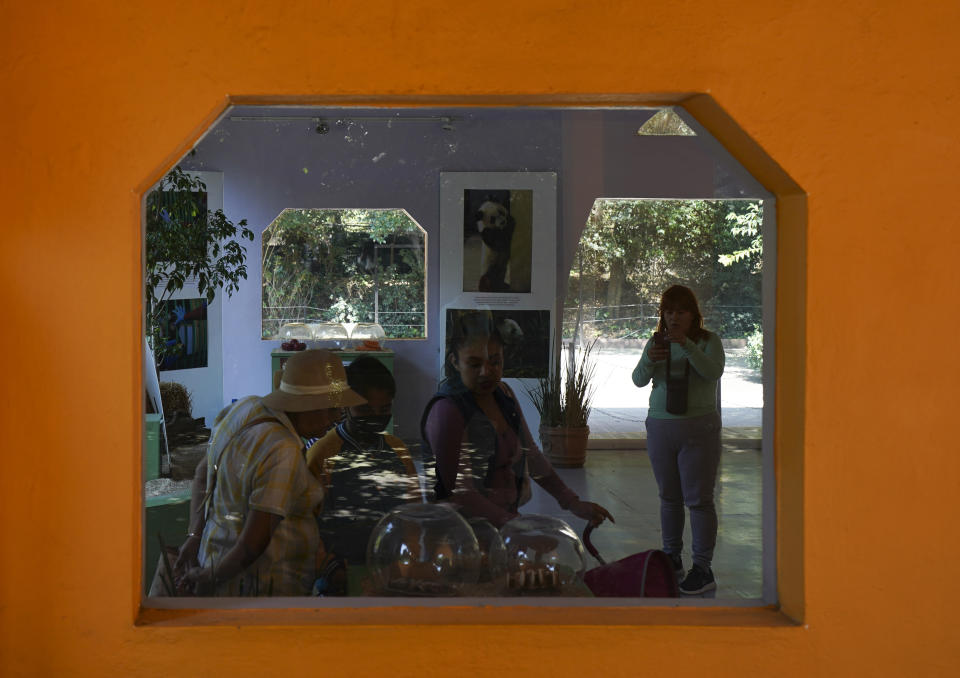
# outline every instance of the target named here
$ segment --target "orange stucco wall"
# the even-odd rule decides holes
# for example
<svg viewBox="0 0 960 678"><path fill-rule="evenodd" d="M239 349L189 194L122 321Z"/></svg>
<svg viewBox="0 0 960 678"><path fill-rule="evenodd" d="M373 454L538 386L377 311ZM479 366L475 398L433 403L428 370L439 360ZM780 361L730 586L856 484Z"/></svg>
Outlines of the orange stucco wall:
<svg viewBox="0 0 960 678"><path fill-rule="evenodd" d="M492 0L474 8L457 2L169 2L0 3L0 208L3 213L0 279L3 318L0 336L0 675L449 675L455 666L464 674L597 675L948 675L960 657L956 563L960 557L954 514L960 482L957 436L949 425L960 377L955 351L960 219L953 201L960 157L959 5L954 2L762 2L717 0L667 3ZM359 614L356 624L323 625L311 614L246 623L243 616L216 618L214 626L135 625L139 532L136 449L139 444L139 187L157 177L230 96L538 95L708 92L808 193L806 280L796 266L784 288L806 303L806 365L781 373L805 385L801 469L802 528L798 587L804 625L778 625L752 615L665 614L640 624L604 625L605 617L541 611L512 617L413 615L422 625L395 624L396 615Z"/></svg>

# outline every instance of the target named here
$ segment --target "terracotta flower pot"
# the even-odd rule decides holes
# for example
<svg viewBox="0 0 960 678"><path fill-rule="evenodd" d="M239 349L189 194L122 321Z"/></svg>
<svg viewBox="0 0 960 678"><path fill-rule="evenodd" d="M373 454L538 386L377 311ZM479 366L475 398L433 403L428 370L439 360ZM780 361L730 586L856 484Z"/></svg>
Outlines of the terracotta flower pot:
<svg viewBox="0 0 960 678"><path fill-rule="evenodd" d="M585 462L587 444L590 431L589 426L577 428L540 426L539 432L543 451L553 466L563 468L578 468L583 466Z"/></svg>

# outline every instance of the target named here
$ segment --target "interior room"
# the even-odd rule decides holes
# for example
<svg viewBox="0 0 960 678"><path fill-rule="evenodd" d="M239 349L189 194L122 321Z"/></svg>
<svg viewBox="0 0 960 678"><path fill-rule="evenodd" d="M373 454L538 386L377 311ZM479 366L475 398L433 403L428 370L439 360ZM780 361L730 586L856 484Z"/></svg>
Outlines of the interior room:
<svg viewBox="0 0 960 678"><path fill-rule="evenodd" d="M526 331L523 342L534 342L528 322L537 322L543 344L528 355L517 354L506 374L537 442L540 415L529 394L537 382L536 359L593 340L590 429L585 460L557 471L569 486L611 509L618 520L593 534L594 543L609 561L660 545L656 486L646 454L645 416L649 389L636 389L629 376L656 326L659 292L674 282L692 285L703 297L706 326L724 334L729 369L716 398L723 420L724 462L717 490L721 525L716 564L719 589L699 597L741 604L775 601L773 462L771 440L762 436L772 409L772 348L762 346L763 331L773 332L775 259L760 243L750 257L722 264L719 259L759 238L776 245L775 200L692 115L678 107L319 108L292 106L233 106L227 109L183 156L176 167L204 181L206 207L249 229L245 278L206 304L193 279L153 307L204 305L207 362L186 368L147 352L146 383L150 392L155 361L159 383L180 383L188 390L197 432L171 436L149 412L144 587L149 590L162 542L176 545L186 532L190 479L208 430L221 408L242 397L275 389L289 339L308 347L342 350L346 365L362 344L357 324L376 327L375 352L391 369L399 390L389 431L403 440L417 464L423 499L432 499L434 465L420 454L422 410L441 382L448 317L456 309L484 309ZM362 230L384 215L396 215L416 237L420 276L401 307L388 307L381 287L378 305L334 281L340 275L355 282L366 273L352 263L364 256L355 243L337 251L350 270L339 275L315 260L291 259L285 266L316 271L313 284L322 299L295 298L293 278L274 269L282 228L323 230L332 221ZM507 274L493 290L482 272L481 234L464 231L478 205L508 187L534 196L526 250L515 235ZM581 533L584 524L535 486L533 500L523 511L560 517ZM759 226L753 237L730 235L743 205L752 205ZM610 255L608 245L585 250L587 238L608 238L613 232L639 250ZM602 224L604 214L625 205L647 212ZM610 281L626 259L632 267L615 296ZM157 187L145 195L150 269L150 210ZM759 334L752 365L746 363L751 334ZM170 343L185 337L181 328L159 338Z"/></svg>

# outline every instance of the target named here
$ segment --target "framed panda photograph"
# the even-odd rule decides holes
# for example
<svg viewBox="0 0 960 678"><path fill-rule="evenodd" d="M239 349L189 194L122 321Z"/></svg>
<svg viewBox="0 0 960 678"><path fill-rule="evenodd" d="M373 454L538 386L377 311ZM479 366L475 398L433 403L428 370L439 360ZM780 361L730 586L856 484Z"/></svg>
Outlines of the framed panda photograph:
<svg viewBox="0 0 960 678"><path fill-rule="evenodd" d="M521 330L523 339L512 344L515 353L524 344L543 353L544 360L549 354L549 337L555 336L555 321L557 310L557 172L451 172L441 171L439 193L439 302L441 309L456 309L458 313L472 309L490 312L516 334ZM522 363L539 375L543 366L530 355L513 355L513 367L519 372L507 376L524 379L531 376L523 372ZM443 337L448 330L446 313L440 313L438 329Z"/></svg>
<svg viewBox="0 0 960 678"><path fill-rule="evenodd" d="M554 294L557 212L556 197L557 175L553 172L441 172L440 203L441 233L458 233L457 242L450 238L442 249L442 284L452 294L477 295L486 303L496 303L501 296L505 304L513 306L525 296L545 292L551 300Z"/></svg>
<svg viewBox="0 0 960 678"><path fill-rule="evenodd" d="M445 313L445 346L451 345L451 336L465 323L476 324L481 321L486 324L489 331L495 330L502 343L504 360L502 377L518 379L538 379L546 377L549 371L550 342L551 338L550 315L549 309L527 310L487 310L446 308Z"/></svg>
<svg viewBox="0 0 960 678"><path fill-rule="evenodd" d="M466 188L464 192L463 244L462 263L464 292L525 293L531 292L531 271L533 228L533 189L482 189Z"/></svg>

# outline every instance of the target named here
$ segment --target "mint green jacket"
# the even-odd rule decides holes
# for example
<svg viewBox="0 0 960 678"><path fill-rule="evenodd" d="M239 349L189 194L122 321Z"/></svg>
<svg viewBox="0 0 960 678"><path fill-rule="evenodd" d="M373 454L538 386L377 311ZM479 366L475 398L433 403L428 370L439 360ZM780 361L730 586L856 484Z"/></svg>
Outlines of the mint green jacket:
<svg viewBox="0 0 960 678"><path fill-rule="evenodd" d="M717 385L725 367L725 356L720 338L712 332L704 331L696 343L687 337L685 344L671 343L671 375L675 376L683 373L687 360L690 366L688 389L688 409L684 415L674 415L666 411L666 360L655 362L651 360L649 352L653 344L652 338L646 345L641 357L632 374L632 380L637 387L646 386L652 379L653 387L650 398L648 417L660 419L682 419L700 416L716 411L717 405L716 399Z"/></svg>

